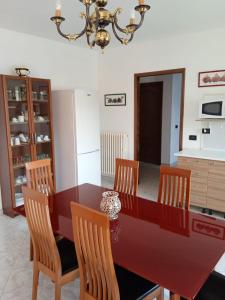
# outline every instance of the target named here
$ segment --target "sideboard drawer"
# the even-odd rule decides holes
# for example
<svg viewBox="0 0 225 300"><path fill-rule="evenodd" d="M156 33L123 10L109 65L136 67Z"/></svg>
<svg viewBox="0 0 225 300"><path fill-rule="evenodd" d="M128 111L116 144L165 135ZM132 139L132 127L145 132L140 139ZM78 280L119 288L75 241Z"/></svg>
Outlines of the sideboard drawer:
<svg viewBox="0 0 225 300"><path fill-rule="evenodd" d="M192 181L191 184L191 191L195 191L201 193L207 193L207 184L195 182Z"/></svg>
<svg viewBox="0 0 225 300"><path fill-rule="evenodd" d="M206 194L202 193L198 193L194 191L192 191L190 197L190 201L191 205L197 206L200 207L206 208L207 204L207 199Z"/></svg>
<svg viewBox="0 0 225 300"><path fill-rule="evenodd" d="M212 197L208 196L207 197L207 208L214 210L225 212L225 200L218 199L216 195Z"/></svg>

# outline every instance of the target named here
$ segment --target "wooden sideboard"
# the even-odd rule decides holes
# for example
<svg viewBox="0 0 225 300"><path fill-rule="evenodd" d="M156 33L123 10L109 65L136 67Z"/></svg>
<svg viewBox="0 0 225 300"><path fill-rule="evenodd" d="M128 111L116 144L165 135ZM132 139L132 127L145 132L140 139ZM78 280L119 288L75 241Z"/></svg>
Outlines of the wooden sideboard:
<svg viewBox="0 0 225 300"><path fill-rule="evenodd" d="M188 157L178 156L177 166L181 168L189 169L192 171L191 180L191 196L190 194L191 201L191 205L210 209L217 211L225 212L225 161L220 161Z"/></svg>

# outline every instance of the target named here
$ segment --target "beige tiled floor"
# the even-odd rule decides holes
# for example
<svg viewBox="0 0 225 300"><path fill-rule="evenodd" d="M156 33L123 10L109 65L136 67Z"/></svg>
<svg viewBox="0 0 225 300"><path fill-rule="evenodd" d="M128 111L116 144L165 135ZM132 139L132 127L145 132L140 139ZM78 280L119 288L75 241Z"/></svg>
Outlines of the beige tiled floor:
<svg viewBox="0 0 225 300"><path fill-rule="evenodd" d="M17 217L14 219L1 215L0 218L0 300L31 300L32 282L32 263L29 262L29 238L27 226L25 219L21 217ZM40 277L38 299L43 300L49 300L54 299L54 285L49 279L41 275ZM78 280L64 287L62 293L62 300L79 300L79 280Z"/></svg>
<svg viewBox="0 0 225 300"><path fill-rule="evenodd" d="M29 236L26 222L23 217L17 217L13 219L0 215L0 300L31 300L32 282L32 263L29 262ZM159 172L158 168L146 168L143 171L144 176L140 180L139 194L143 197L151 199L157 199L158 181ZM54 300L54 285L49 279L41 275L40 278L39 287L38 300ZM79 300L79 280L76 281L63 287L62 292L62 300ZM217 265L216 269L225 275L225 255ZM102 185L112 189L113 184L113 180L104 178ZM168 291L165 291L165 300L168 300Z"/></svg>

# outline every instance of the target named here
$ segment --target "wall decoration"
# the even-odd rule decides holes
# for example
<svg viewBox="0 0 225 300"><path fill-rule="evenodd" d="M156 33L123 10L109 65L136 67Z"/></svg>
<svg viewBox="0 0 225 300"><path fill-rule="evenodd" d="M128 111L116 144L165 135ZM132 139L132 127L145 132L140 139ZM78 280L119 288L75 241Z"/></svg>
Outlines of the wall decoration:
<svg viewBox="0 0 225 300"><path fill-rule="evenodd" d="M215 70L217 71L212 71L200 72L199 74L198 83L198 87L210 87L221 86L225 86L225 70Z"/></svg>
<svg viewBox="0 0 225 300"><path fill-rule="evenodd" d="M202 221L195 219L193 219L192 228L193 231L201 234L206 235L217 238L218 239L224 240L225 238L225 229L223 226L212 224L208 222Z"/></svg>
<svg viewBox="0 0 225 300"><path fill-rule="evenodd" d="M124 93L120 94L106 94L105 97L105 106L126 106L126 94Z"/></svg>

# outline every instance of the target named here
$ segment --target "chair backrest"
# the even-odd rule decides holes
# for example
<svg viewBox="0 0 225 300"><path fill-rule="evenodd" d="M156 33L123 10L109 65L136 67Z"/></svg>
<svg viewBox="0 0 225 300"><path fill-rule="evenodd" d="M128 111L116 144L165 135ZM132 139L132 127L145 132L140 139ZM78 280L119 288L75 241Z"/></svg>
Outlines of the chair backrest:
<svg viewBox="0 0 225 300"><path fill-rule="evenodd" d="M48 202L48 197L44 194L23 186L22 189L24 197L24 203L27 221L32 240L34 251L34 262L38 262L46 268L52 273L57 273L61 274L61 264L59 255L53 232L51 224L50 217Z"/></svg>
<svg viewBox="0 0 225 300"><path fill-rule="evenodd" d="M176 168L165 166L160 166L160 180L158 198L158 202L164 204L176 207L182 208L189 209L190 205L190 183L191 171L189 170Z"/></svg>
<svg viewBox="0 0 225 300"><path fill-rule="evenodd" d="M136 196L137 191L138 187L139 167L139 163L138 161L122 159L116 158L116 171L114 185L114 190L120 192Z"/></svg>
<svg viewBox="0 0 225 300"><path fill-rule="evenodd" d="M27 182L27 186L32 189L48 195L48 196L54 194L54 188L51 169L51 160L49 159L45 159L43 160L39 160L26 163L26 170Z"/></svg>
<svg viewBox="0 0 225 300"><path fill-rule="evenodd" d="M109 221L108 217L106 215L73 202L71 202L71 206L73 227L74 239L79 266L80 280L80 299L87 300L101 299L102 300L109 300L120 299L118 285L116 276L112 257L110 236Z"/></svg>

